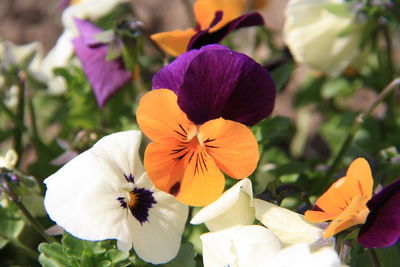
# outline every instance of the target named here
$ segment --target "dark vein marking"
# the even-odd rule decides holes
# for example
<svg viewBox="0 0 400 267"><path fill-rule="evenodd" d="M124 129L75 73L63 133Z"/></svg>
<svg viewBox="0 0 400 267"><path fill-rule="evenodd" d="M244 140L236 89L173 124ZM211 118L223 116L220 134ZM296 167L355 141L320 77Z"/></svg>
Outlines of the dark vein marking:
<svg viewBox="0 0 400 267"><path fill-rule="evenodd" d="M206 143L211 142L217 140L215 139L206 138L208 139L203 142Z"/></svg>
<svg viewBox="0 0 400 267"><path fill-rule="evenodd" d="M179 126L186 135L187 135L187 133L184 128L183 128L181 124L178 124Z"/></svg>

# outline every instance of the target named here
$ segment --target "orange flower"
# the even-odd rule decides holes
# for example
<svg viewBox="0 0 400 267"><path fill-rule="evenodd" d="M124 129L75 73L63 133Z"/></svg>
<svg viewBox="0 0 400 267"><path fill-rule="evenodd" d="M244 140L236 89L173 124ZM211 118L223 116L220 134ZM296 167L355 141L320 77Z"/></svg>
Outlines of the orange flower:
<svg viewBox="0 0 400 267"><path fill-rule="evenodd" d="M220 118L208 121L201 125L197 125L190 121L177 104L177 97L173 91L166 89L158 89L145 94L140 101L137 111L137 121L142 130L153 142L148 145L145 152L144 163L148 175L156 187L163 191L175 195L178 200L191 206L204 206L217 199L223 192L225 180L221 170L233 178L242 179L249 175L255 170L259 156L257 143L251 131L244 124Z"/></svg>
<svg viewBox="0 0 400 267"><path fill-rule="evenodd" d="M355 225L364 223L369 212L369 210L366 204L372 196L372 192L373 180L368 162L362 158L358 158L352 162L346 174L346 176L339 179L318 199L313 208L305 212L305 219L313 223L332 220L328 227L325 229L323 237L328 238L343 230Z"/></svg>
<svg viewBox="0 0 400 267"><path fill-rule="evenodd" d="M168 32L164 32L151 35L151 37L165 52L175 57L193 48L198 48L201 46L206 44L217 43L223 39L230 32L238 28L250 26L260 25L264 24L262 16L256 13L252 13L242 16L246 7L246 0L197 0L194 5L194 12L197 24L197 27L184 30L176 30ZM216 32L220 30L222 32Z"/></svg>

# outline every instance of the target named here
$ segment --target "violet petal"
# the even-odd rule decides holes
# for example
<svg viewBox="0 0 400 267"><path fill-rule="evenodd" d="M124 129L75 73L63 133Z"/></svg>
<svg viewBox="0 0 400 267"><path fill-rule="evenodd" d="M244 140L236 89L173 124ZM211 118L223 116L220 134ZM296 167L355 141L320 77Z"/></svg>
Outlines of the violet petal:
<svg viewBox="0 0 400 267"><path fill-rule="evenodd" d="M198 50L192 50L185 53L179 56L171 63L164 67L158 72L153 76L152 83L152 89L169 89L177 93L178 89L182 85L184 76L187 68L194 57L204 51L211 50L230 50L226 47L221 45L209 45L202 48Z"/></svg>
<svg viewBox="0 0 400 267"><path fill-rule="evenodd" d="M221 41L229 34L233 31L240 28L247 27L251 26L264 25L264 21L262 16L258 12L253 12L241 16L233 20L220 29L214 32L209 33L209 29L202 30L195 34L191 39L188 45L187 50L196 49L208 44L218 43Z"/></svg>
<svg viewBox="0 0 400 267"><path fill-rule="evenodd" d="M75 52L82 64L84 72L92 87L99 107L102 107L109 98L118 91L118 90L132 79L132 75L129 71L125 69L121 58L115 59L117 60L106 61L106 57L108 50L108 45L101 45L94 47L87 45L87 41L92 39L94 34L101 31L93 25L87 25L91 23L76 19L78 28L80 32L81 36L76 38L72 41L74 46Z"/></svg>
<svg viewBox="0 0 400 267"><path fill-rule="evenodd" d="M200 53L192 59L185 73L182 85L178 90L178 103L180 107L195 124L202 124L207 121L221 117L251 126L257 123L269 115L273 109L275 98L275 86L269 74L264 68L249 57L243 54L228 50L209 50Z"/></svg>
<svg viewBox="0 0 400 267"><path fill-rule="evenodd" d="M388 247L398 242L400 235L400 179L399 179L384 188L367 203L367 207L371 210L364 225L361 227L358 238L359 243L365 247L369 248L376 247Z"/></svg>
<svg viewBox="0 0 400 267"><path fill-rule="evenodd" d="M81 36L83 39L85 45L90 46L102 45L95 37L95 35L101 32L102 32L102 30L98 28L93 24L87 21L76 18L74 18L75 24L76 24Z"/></svg>

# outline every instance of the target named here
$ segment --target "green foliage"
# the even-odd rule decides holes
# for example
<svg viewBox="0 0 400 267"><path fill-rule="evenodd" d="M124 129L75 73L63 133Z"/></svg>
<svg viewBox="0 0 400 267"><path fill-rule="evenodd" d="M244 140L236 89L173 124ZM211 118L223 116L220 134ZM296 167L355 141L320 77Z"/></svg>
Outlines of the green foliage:
<svg viewBox="0 0 400 267"><path fill-rule="evenodd" d="M15 204L5 199L6 198L0 191L0 198L2 199L2 203L0 203L0 249L4 247L8 243L9 239L17 240L19 235L22 231L24 227L25 223L22 218Z"/></svg>
<svg viewBox="0 0 400 267"><path fill-rule="evenodd" d="M128 252L124 252L117 249L114 242L108 241L97 242L80 240L65 232L64 233L61 243L44 243L40 244L38 249L40 253L39 260L43 267L65 267L69 266L84 267L94 267L98 266L107 267L120 267L129 266L135 262L135 258L130 256Z"/></svg>

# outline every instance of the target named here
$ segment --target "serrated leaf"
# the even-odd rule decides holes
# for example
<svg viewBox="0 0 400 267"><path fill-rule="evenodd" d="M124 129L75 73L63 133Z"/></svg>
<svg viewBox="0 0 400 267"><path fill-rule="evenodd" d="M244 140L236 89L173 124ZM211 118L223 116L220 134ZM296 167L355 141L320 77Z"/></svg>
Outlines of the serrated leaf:
<svg viewBox="0 0 400 267"><path fill-rule="evenodd" d="M63 247L64 247L67 254L75 258L79 259L82 255L82 253L85 248L85 246L84 241L74 237L66 232L64 230L64 236L62 240Z"/></svg>
<svg viewBox="0 0 400 267"><path fill-rule="evenodd" d="M41 243L38 248L39 252L41 252L41 253L39 257L39 262L45 267L68 267L72 265L70 259L69 261L68 255L64 250L61 244L57 243L47 244L49 243Z"/></svg>
<svg viewBox="0 0 400 267"><path fill-rule="evenodd" d="M122 251L118 249L111 249L107 251L105 255L105 258L107 258L111 261L113 265L123 261L129 258L129 253L125 251Z"/></svg>

